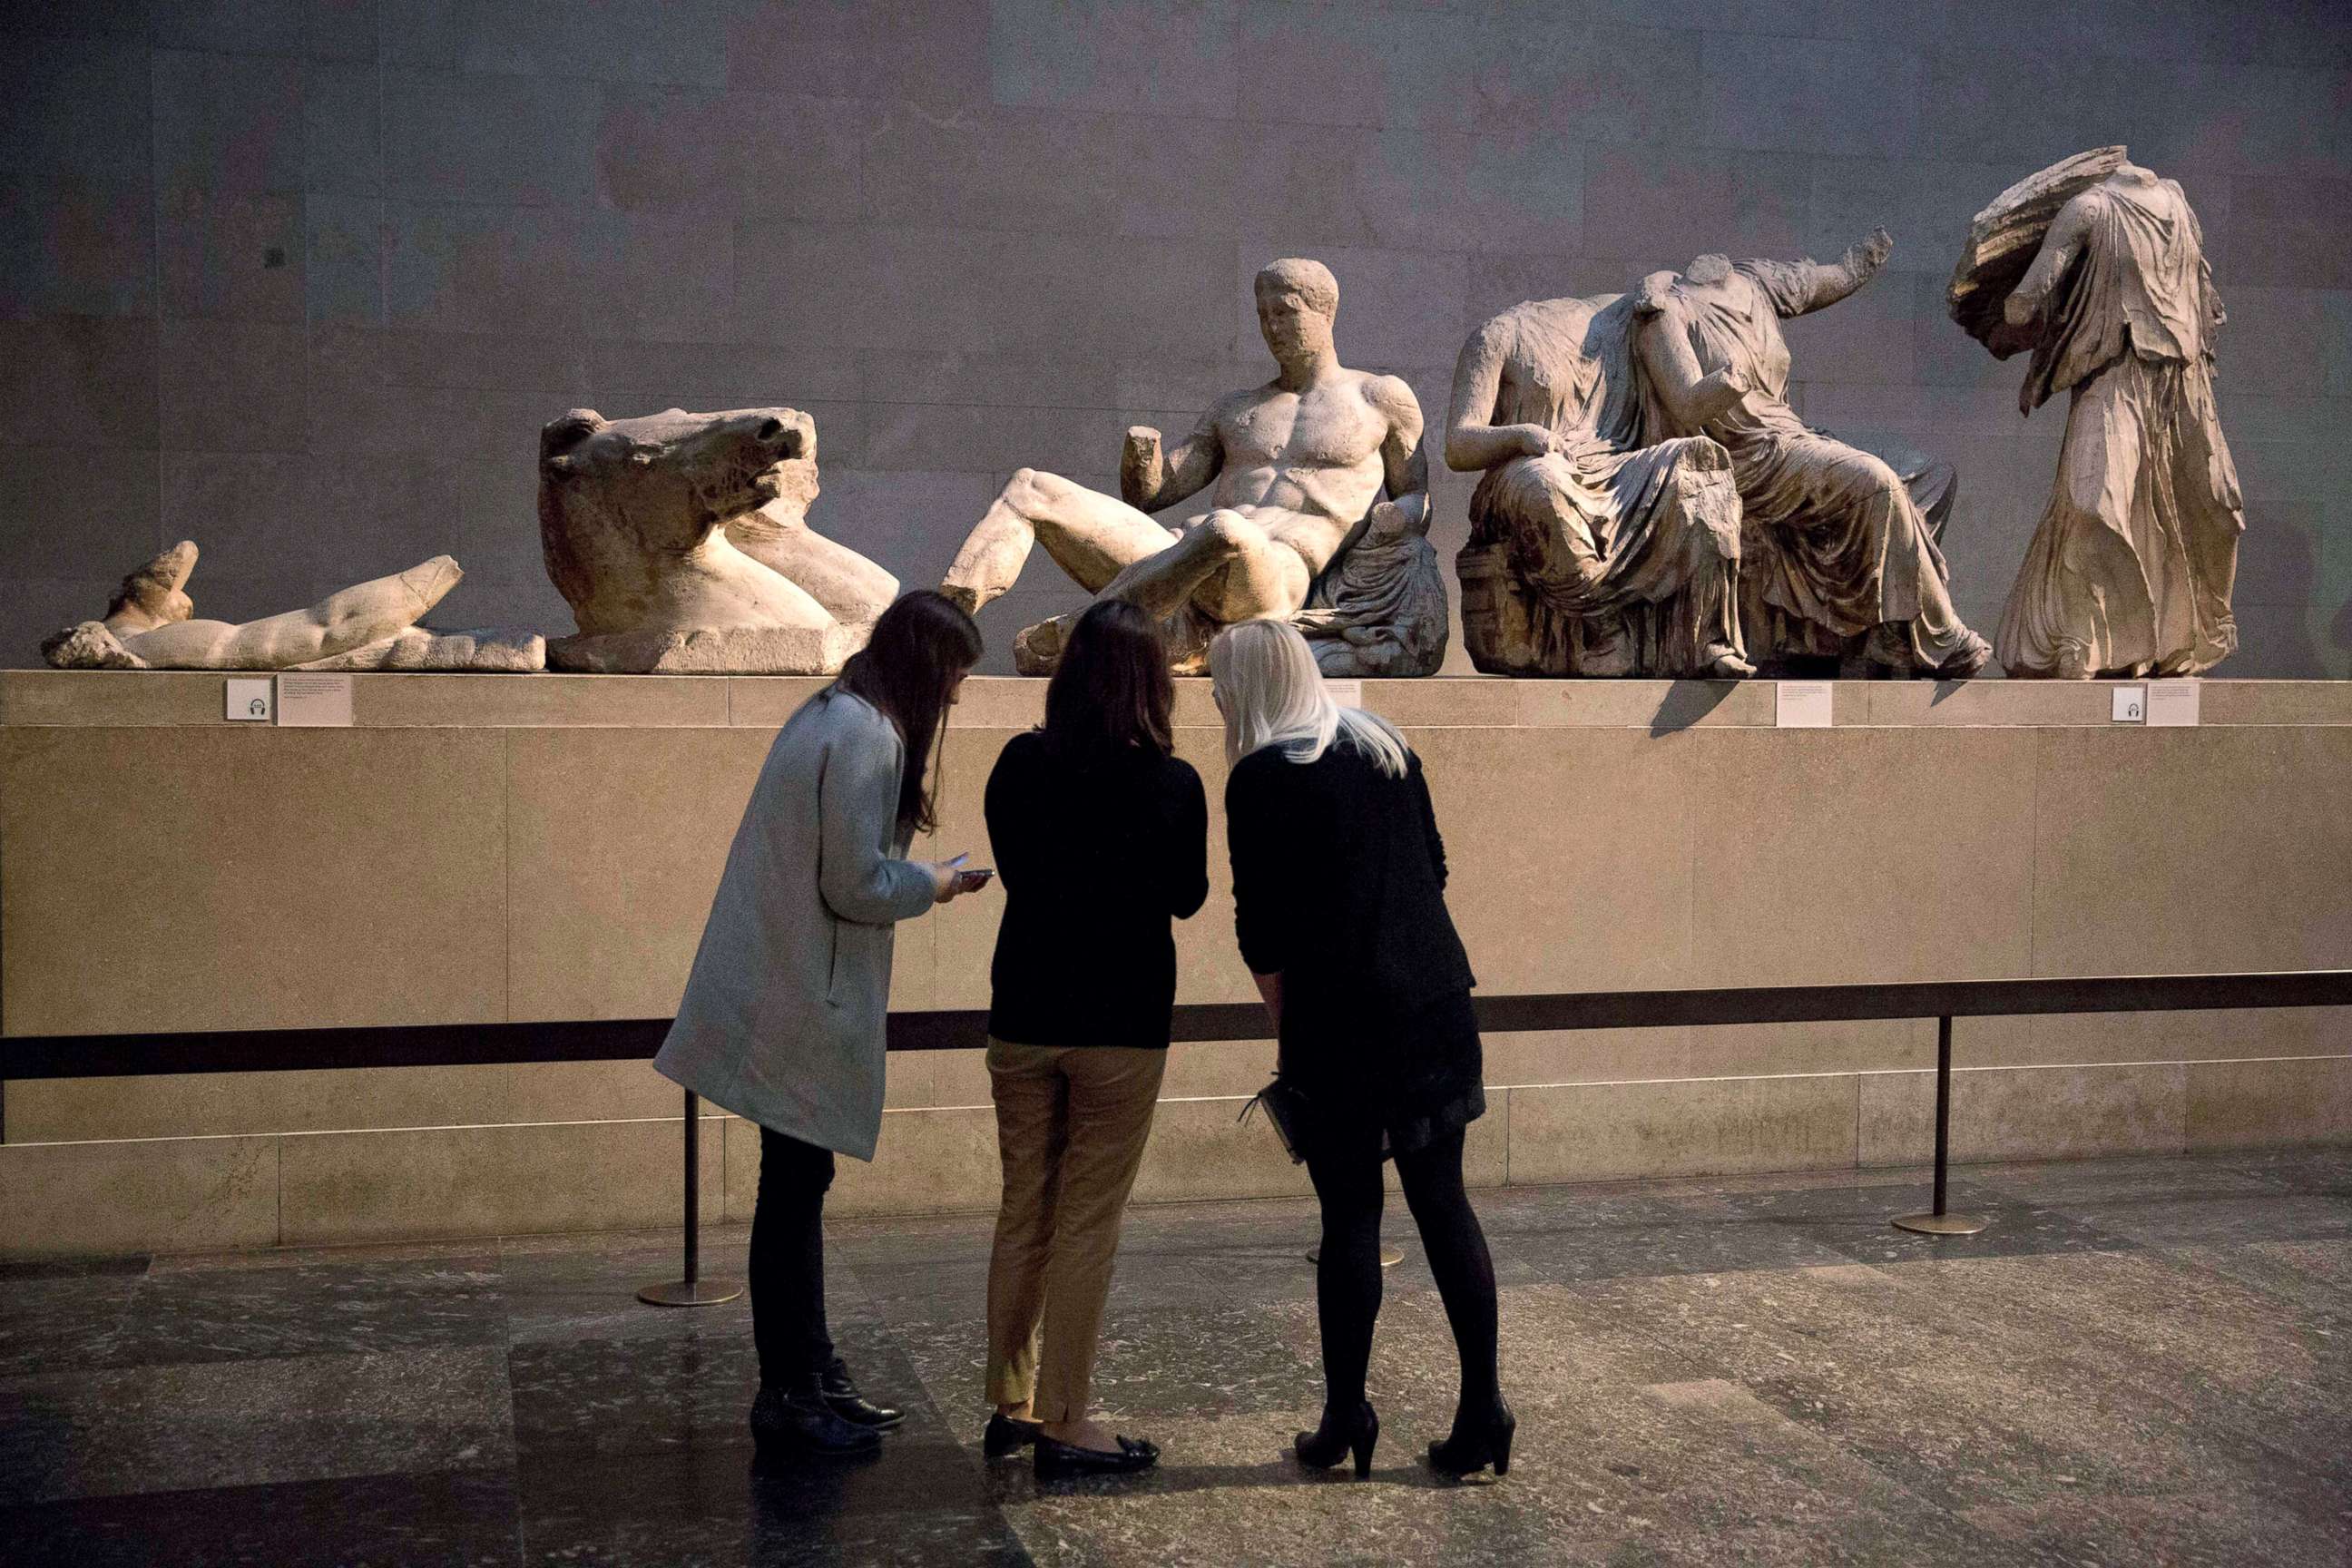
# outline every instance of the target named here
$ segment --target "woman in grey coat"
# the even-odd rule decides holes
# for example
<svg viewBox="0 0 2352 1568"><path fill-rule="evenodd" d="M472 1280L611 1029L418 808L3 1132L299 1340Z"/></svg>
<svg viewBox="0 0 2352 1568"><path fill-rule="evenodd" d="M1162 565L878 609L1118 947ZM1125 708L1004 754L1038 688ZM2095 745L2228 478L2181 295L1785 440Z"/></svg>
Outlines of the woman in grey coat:
<svg viewBox="0 0 2352 1568"><path fill-rule="evenodd" d="M938 785L933 765L946 713L983 645L971 618L937 593L919 592L898 600L877 621L867 647L787 721L768 755L736 836L676 1021L654 1065L687 1089L761 1127L761 1165L748 1268L761 1387L750 1416L756 1438L816 1453L868 1450L903 1413L862 1399L830 1342L824 1300L822 1210L838 1152L871 1160L877 1142L884 1093L887 1011L895 923L984 884L989 873L903 858L914 833L933 826Z"/></svg>

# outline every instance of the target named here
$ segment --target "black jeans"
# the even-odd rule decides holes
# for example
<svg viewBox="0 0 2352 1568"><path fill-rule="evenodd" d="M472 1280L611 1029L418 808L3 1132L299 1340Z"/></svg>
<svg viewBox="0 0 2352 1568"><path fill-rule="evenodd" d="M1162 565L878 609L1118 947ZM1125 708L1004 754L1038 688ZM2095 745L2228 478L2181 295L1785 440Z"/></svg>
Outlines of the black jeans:
<svg viewBox="0 0 2352 1568"><path fill-rule="evenodd" d="M822 1221L824 1200L835 1174L833 1152L762 1128L759 1182L747 1270L761 1384L768 1387L794 1388L834 1367L836 1359L826 1320Z"/></svg>
<svg viewBox="0 0 2352 1568"><path fill-rule="evenodd" d="M1360 1128L1320 1130L1306 1162L1321 1205L1322 1230L1317 1279L1318 1316L1328 1404L1349 1411L1365 1399L1365 1378L1382 1289L1379 1229L1384 1203L1380 1127L1368 1123ZM1489 1250L1463 1184L1464 1133L1457 1129L1413 1152L1396 1155L1400 1180L1441 1295L1460 1361L1461 1410L1481 1419L1498 1401L1496 1287Z"/></svg>

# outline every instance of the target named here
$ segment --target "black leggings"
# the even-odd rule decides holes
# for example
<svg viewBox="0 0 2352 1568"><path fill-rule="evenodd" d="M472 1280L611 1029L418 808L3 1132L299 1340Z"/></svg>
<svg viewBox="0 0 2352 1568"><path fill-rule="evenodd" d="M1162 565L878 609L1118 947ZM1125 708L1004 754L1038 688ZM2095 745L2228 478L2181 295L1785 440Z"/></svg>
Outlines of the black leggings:
<svg viewBox="0 0 2352 1568"><path fill-rule="evenodd" d="M1379 1129L1331 1136L1307 1162L1321 1205L1322 1233L1317 1279L1318 1315L1328 1405L1350 1410L1365 1399L1365 1379L1382 1290L1379 1233L1384 1200ZM1395 1156L1402 1185L1438 1287L1459 1356L1461 1409L1483 1415L1498 1400L1496 1286L1487 1243L1463 1185L1464 1134L1458 1130L1416 1152Z"/></svg>
<svg viewBox="0 0 2352 1568"><path fill-rule="evenodd" d="M835 1174L833 1152L763 1128L759 1183L747 1269L761 1385L790 1390L833 1368L836 1358L826 1318L822 1219L824 1200Z"/></svg>

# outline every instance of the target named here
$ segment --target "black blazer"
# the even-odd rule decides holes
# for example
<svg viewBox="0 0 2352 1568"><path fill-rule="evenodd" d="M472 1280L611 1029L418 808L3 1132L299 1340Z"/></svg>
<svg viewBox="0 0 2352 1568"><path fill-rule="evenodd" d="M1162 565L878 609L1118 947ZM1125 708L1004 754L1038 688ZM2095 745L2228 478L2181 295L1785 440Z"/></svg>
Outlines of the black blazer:
<svg viewBox="0 0 2352 1568"><path fill-rule="evenodd" d="M985 786L985 813L991 846L1007 899L993 958L990 1034L1000 1041L1045 1046L1167 1047L1177 977L1171 921L1196 913L1207 895L1205 795L1197 773L1187 763L1144 749L1076 760L1053 754L1041 733L1030 731L1007 742Z"/></svg>
<svg viewBox="0 0 2352 1568"><path fill-rule="evenodd" d="M1342 738L1311 763L1294 763L1279 748L1262 748L1234 766L1225 794L1239 945L1253 973L1282 974L1285 1071L1316 1070L1331 1049L1349 1053L1370 1036L1386 1037L1433 1005L1467 993L1475 980L1444 901L1445 855L1419 758L1410 754L1403 776L1386 776Z"/></svg>

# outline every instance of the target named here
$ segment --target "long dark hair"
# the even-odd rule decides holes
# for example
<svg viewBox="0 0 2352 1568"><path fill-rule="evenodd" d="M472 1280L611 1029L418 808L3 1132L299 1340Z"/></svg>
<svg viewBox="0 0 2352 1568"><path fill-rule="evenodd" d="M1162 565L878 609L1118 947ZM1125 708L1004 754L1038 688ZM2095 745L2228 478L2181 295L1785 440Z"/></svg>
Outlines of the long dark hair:
<svg viewBox="0 0 2352 1568"><path fill-rule="evenodd" d="M1172 751L1171 711L1173 694L1167 648L1155 621L1132 603L1107 598L1095 603L1079 616L1046 692L1044 734L1049 752L1083 760L1116 756L1131 747L1153 751L1165 757Z"/></svg>
<svg viewBox="0 0 2352 1568"><path fill-rule="evenodd" d="M847 660L834 689L860 697L887 717L899 731L906 752L897 811L898 827L903 837L935 826L938 803L938 771L933 764L943 743L942 731L949 694L957 679L977 663L985 647L980 631L967 614L936 591L918 590L897 600L878 617L866 647Z"/></svg>

